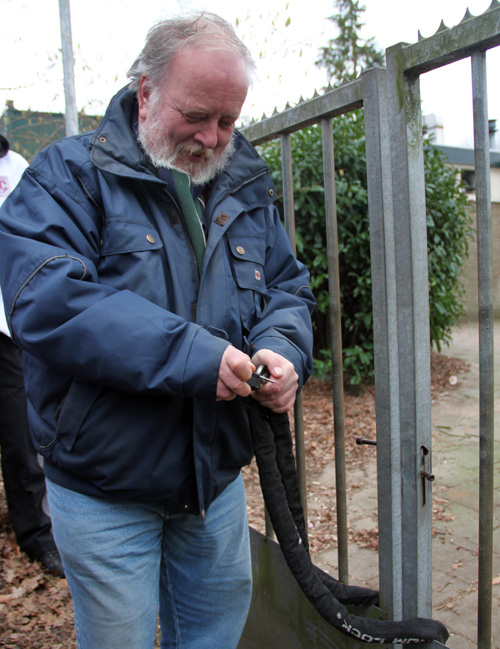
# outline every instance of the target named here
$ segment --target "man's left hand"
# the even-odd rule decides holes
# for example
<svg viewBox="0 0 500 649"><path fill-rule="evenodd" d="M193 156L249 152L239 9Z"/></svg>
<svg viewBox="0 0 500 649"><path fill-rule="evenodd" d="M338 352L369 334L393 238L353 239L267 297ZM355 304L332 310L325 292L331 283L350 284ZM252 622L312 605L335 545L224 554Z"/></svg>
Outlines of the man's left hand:
<svg viewBox="0 0 500 649"><path fill-rule="evenodd" d="M282 356L268 349L259 350L253 357L252 361L256 367L263 364L267 367L270 373L270 377L275 383L267 383L251 393L251 396L264 406L277 413L282 413L290 411L294 404L298 387L298 376L292 363Z"/></svg>

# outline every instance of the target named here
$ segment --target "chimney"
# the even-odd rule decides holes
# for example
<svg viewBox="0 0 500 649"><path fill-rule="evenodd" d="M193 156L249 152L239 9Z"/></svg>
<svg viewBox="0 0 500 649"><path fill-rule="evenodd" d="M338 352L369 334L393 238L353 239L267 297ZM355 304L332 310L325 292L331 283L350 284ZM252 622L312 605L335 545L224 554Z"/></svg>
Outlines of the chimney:
<svg viewBox="0 0 500 649"><path fill-rule="evenodd" d="M497 120L495 119L488 120L489 132L489 142L490 150L498 150L500 147L497 140L497 135L498 131L497 126Z"/></svg>
<svg viewBox="0 0 500 649"><path fill-rule="evenodd" d="M436 144L444 144L444 134L443 121L442 117L438 116L434 114L431 114L424 116L423 121L428 133L433 136L433 142Z"/></svg>

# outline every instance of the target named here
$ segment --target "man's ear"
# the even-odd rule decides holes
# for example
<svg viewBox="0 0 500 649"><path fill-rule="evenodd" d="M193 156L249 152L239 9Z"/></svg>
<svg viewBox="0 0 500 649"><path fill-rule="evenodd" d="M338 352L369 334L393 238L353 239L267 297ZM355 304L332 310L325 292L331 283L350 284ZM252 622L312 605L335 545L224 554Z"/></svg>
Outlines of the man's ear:
<svg viewBox="0 0 500 649"><path fill-rule="evenodd" d="M151 92L151 85L149 77L143 75L140 80L139 90L137 96L138 100L139 114L139 119L141 120L146 119L149 108Z"/></svg>

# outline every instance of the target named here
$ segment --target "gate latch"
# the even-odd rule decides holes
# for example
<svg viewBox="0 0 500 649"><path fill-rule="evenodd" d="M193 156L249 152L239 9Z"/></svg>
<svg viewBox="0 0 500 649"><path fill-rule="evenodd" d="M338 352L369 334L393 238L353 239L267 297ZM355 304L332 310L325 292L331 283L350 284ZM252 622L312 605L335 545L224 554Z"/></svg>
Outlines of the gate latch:
<svg viewBox="0 0 500 649"><path fill-rule="evenodd" d="M420 453L421 451L420 462L420 472L422 488L422 502L424 506L426 504L427 486L427 482L433 482L435 478L434 474L431 473L430 468L430 454L429 450L425 446L421 446Z"/></svg>

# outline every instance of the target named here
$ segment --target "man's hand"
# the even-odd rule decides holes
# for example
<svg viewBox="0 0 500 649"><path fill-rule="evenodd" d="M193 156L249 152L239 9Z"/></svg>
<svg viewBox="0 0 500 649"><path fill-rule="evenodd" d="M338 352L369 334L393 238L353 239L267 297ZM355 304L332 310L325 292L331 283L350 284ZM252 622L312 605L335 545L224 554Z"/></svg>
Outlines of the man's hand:
<svg viewBox="0 0 500 649"><path fill-rule="evenodd" d="M246 383L251 377L256 368L248 356L231 345L226 348L220 363L216 397L217 401L223 400L228 401L232 400L238 395L246 398L251 392L250 386Z"/></svg>
<svg viewBox="0 0 500 649"><path fill-rule="evenodd" d="M253 356L252 361L255 365L264 364L270 372L270 377L276 382L263 384L259 389L252 392L251 396L261 403L264 406L278 413L282 413L290 411L294 404L298 387L298 376L292 363L280 355L268 349L264 349L259 351Z"/></svg>

